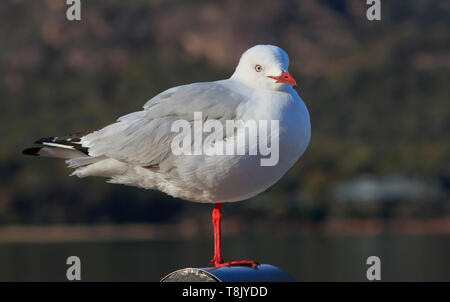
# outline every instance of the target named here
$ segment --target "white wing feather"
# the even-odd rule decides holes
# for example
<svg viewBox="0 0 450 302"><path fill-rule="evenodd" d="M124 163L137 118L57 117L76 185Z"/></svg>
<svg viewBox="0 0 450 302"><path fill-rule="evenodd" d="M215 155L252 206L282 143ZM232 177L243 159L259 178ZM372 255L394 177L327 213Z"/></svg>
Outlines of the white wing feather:
<svg viewBox="0 0 450 302"><path fill-rule="evenodd" d="M174 121L181 119L186 120L192 123L194 118L194 112L202 112L203 119L215 119L223 121L238 118L238 107L244 103L244 96L230 89L225 85L218 82L210 82L208 83L198 83L174 87L159 94L146 103L143 111L134 112L119 118L117 122L85 136L81 138L82 146L88 148L89 155L95 157L105 156L135 165L146 166L151 166L159 164L171 153L170 147L172 139L177 133L171 132L171 126Z"/></svg>

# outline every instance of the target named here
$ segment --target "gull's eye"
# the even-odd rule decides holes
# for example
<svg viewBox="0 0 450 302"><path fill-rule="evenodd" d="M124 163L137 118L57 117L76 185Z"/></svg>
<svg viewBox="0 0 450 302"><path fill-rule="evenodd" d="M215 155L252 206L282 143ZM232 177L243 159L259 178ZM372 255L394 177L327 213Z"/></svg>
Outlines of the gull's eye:
<svg viewBox="0 0 450 302"><path fill-rule="evenodd" d="M256 72L261 72L263 68L262 67L262 66L258 64L259 65L255 65L255 68Z"/></svg>

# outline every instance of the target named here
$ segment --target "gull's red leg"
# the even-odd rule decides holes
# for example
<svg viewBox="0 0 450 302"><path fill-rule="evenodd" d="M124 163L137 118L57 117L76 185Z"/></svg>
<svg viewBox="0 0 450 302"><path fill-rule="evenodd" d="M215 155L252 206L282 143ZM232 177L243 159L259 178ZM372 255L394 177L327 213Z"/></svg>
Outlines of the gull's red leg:
<svg viewBox="0 0 450 302"><path fill-rule="evenodd" d="M256 268L258 265L255 261L238 261L224 262L222 257L221 240L221 223L222 215L221 211L222 203L216 203L213 211L212 216L214 231L214 256L210 263L217 267L241 266L248 266L254 268Z"/></svg>
<svg viewBox="0 0 450 302"><path fill-rule="evenodd" d="M210 263L214 264L216 266L223 263L222 253L221 246L221 222L222 216L221 211L222 203L216 203L213 210L212 216L214 231L214 256Z"/></svg>

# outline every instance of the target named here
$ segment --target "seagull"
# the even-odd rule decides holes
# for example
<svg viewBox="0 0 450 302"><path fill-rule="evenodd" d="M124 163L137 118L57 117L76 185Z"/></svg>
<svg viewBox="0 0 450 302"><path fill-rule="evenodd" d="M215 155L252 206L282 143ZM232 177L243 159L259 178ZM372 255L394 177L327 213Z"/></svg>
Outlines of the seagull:
<svg viewBox="0 0 450 302"><path fill-rule="evenodd" d="M239 266L258 267L257 263L250 260L224 262L222 255L221 224L222 216L221 209L223 203L241 201L254 197L274 184L289 170L305 151L310 141L311 129L309 113L303 101L293 87L297 85L296 80L288 73L289 57L285 51L274 45L255 45L243 53L232 76L224 80L194 83L171 88L153 97L143 106L143 110L124 115L115 122L95 131L80 132L65 136L45 137L34 142L39 146L25 149L23 154L66 159L67 166L74 169L72 175L82 178L90 176L106 177L108 183L121 184L161 191L171 196L189 201L214 204L212 219L214 230L214 256L210 262L216 267ZM261 160L268 155L261 152L222 153L198 152L204 145L186 142L190 146L197 145L192 152L177 154L173 153L173 141L182 134L172 131L175 121L183 121L195 129L182 137L187 139L195 130L196 122L202 122L205 126L210 120L225 126L228 121L243 121L240 127L217 136L215 140L209 141L209 148L216 149L248 135L261 139L263 135L255 128L247 127L250 121L278 121L269 135L278 144L276 164L263 165ZM255 149L255 141L248 138L247 151ZM203 139L209 133L199 132ZM201 113L201 117L196 117L194 113Z"/></svg>

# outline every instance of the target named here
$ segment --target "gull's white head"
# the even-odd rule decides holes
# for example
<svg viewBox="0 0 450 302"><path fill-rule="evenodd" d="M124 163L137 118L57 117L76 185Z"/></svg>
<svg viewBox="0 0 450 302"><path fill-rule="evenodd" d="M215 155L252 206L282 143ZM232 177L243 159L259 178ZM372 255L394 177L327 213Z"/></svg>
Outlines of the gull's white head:
<svg viewBox="0 0 450 302"><path fill-rule="evenodd" d="M285 89L286 87L295 86L297 81L288 73L289 58L285 51L276 46L268 45L256 45L243 53L241 57L238 65L234 73L231 78L239 81L250 87L257 89L273 90L277 91Z"/></svg>

